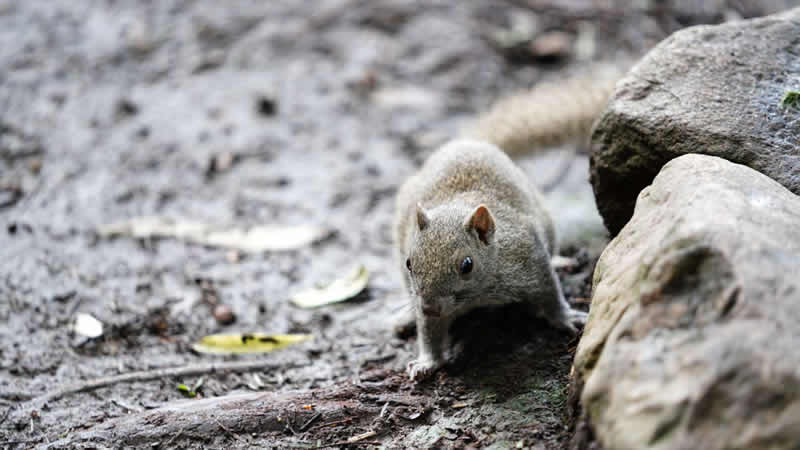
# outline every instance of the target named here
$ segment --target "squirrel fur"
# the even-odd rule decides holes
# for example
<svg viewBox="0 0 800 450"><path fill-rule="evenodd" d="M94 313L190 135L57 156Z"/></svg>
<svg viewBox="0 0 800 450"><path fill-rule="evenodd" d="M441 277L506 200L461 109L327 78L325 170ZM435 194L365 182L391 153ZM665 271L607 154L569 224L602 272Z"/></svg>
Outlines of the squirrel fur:
<svg viewBox="0 0 800 450"><path fill-rule="evenodd" d="M586 74L564 79L559 81L547 81L539 83L529 91L517 93L499 101L486 113L481 116L464 134L468 137L494 144L512 157L542 149L567 144L588 145L592 125L605 107L615 87L617 81L623 74L621 67L627 67L626 62L613 65L598 65Z"/></svg>
<svg viewBox="0 0 800 450"><path fill-rule="evenodd" d="M394 223L394 240L397 263L403 272L415 317L418 339L418 358L408 364L407 371L411 379L422 379L441 367L453 354L448 330L455 319L478 307L526 302L534 313L558 327L573 333L585 322L586 313L570 309L549 259L558 251L553 220L544 208L541 193L509 156L571 141L587 142L593 121L605 107L619 73L605 70L598 77L569 79L559 84L542 84L531 90L499 102L460 138L445 144L431 155L416 174L411 176L399 189L396 201ZM583 92L581 100L565 111L565 100L574 101L576 92Z"/></svg>

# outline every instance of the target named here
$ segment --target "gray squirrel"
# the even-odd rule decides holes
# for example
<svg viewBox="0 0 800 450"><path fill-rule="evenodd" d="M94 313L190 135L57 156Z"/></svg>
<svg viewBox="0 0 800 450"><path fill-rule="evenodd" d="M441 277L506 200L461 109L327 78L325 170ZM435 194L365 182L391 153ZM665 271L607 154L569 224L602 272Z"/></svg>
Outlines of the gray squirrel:
<svg viewBox="0 0 800 450"><path fill-rule="evenodd" d="M530 91L512 96L498 103L460 138L445 144L431 155L418 172L404 183L397 193L393 231L397 265L401 268L414 311L418 338L418 357L407 365L407 371L412 380L423 379L441 367L452 356L449 329L455 319L478 307L526 302L534 313L560 328L576 334L576 325L585 324L587 313L570 309L549 259L558 252L553 220L544 208L540 192L509 156L577 140L587 142L592 124L604 107L620 74L614 68L557 83L540 84ZM583 93L577 99L574 92Z"/></svg>

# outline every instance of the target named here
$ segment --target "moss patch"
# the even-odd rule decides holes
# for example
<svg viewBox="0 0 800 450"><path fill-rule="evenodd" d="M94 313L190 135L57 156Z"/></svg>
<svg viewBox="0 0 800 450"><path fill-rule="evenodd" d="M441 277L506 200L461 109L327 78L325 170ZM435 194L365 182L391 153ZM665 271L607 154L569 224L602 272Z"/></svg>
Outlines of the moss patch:
<svg viewBox="0 0 800 450"><path fill-rule="evenodd" d="M786 108L792 108L800 110L800 91L795 91L787 91L781 100L780 105Z"/></svg>

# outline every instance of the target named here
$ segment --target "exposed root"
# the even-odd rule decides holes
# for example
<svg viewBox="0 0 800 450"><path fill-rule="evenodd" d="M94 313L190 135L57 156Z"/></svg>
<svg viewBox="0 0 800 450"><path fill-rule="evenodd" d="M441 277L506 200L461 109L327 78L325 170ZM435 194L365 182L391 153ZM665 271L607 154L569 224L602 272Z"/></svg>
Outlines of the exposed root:
<svg viewBox="0 0 800 450"><path fill-rule="evenodd" d="M213 446L221 446L226 439L229 445L233 439L239 445L245 444L249 433L273 433L277 439L312 439L332 443L326 445L363 444L368 438L378 435L374 428L382 408L386 402L422 409L430 407L428 398L421 393L415 394L403 393L401 387L406 380L403 374L396 374L386 379L386 386L381 387L393 393L379 396L369 395L370 387L360 386L349 381L314 390L241 394L197 400L184 400L154 410L123 416L97 425L85 431L73 434L51 444L59 448L87 445L128 446L144 446L166 441L171 445L181 441L191 441ZM325 426L311 427L319 419L325 419ZM287 427L293 429L296 433L286 434ZM343 442L342 436L352 436Z"/></svg>

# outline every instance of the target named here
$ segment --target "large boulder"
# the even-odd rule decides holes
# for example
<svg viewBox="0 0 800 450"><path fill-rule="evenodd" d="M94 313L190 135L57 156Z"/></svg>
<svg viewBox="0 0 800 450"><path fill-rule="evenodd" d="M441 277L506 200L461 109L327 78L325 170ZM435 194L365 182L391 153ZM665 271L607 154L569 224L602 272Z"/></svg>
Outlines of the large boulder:
<svg viewBox="0 0 800 450"><path fill-rule="evenodd" d="M620 81L607 109L596 125L593 136L594 148L591 160L591 178L599 210L611 234L615 235L631 217L638 192L648 185L666 162L685 153L700 153L717 156L748 166L774 179L796 194L800 193L800 110L781 106L781 99L789 90L800 90L800 7L784 13L763 18L712 26L698 26L677 32L656 47Z"/></svg>
<svg viewBox="0 0 800 450"><path fill-rule="evenodd" d="M666 164L652 184L640 193L632 219L608 246L597 264L590 317L576 353L575 374L583 385L581 401L597 437L607 449L752 449L795 448L800 440L800 219L800 198L773 180L745 166L705 155L685 155Z"/></svg>

